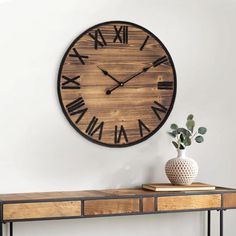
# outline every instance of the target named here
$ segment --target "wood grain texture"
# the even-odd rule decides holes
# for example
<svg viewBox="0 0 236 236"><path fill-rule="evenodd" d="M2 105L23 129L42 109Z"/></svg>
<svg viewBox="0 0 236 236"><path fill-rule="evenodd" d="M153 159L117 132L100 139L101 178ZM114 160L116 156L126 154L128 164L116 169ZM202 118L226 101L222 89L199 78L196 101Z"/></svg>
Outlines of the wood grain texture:
<svg viewBox="0 0 236 236"><path fill-rule="evenodd" d="M102 197L109 196L112 194L107 194L106 192L95 190L89 190L85 191L71 191L51 192L42 192L22 193L4 194L0 194L0 201L4 202L8 202L37 201L48 200L63 199L67 200L85 198L83 197L90 198L97 198Z"/></svg>
<svg viewBox="0 0 236 236"><path fill-rule="evenodd" d="M151 191L140 188L126 188L122 189L110 189L100 191L103 192L105 194L109 194L113 196L113 195L116 196L129 196L146 195L153 195L153 192Z"/></svg>
<svg viewBox="0 0 236 236"><path fill-rule="evenodd" d="M150 212L154 212L155 210L155 198L153 197L146 197L144 198L143 199L143 212L147 213Z"/></svg>
<svg viewBox="0 0 236 236"><path fill-rule="evenodd" d="M185 210L189 210L211 208L217 208L221 207L221 195L219 194L212 194L210 195L200 195L180 196L160 197L158 197L157 201L158 211L168 211Z"/></svg>
<svg viewBox="0 0 236 236"><path fill-rule="evenodd" d="M139 199L129 198L127 199L117 199L97 200L88 200L84 202L84 214L85 216L96 215L117 214L125 214L139 212Z"/></svg>
<svg viewBox="0 0 236 236"><path fill-rule="evenodd" d="M59 95L64 112L74 128L82 133L85 137L105 145L121 146L127 144L131 144L141 140L157 129L168 115L175 97L175 89L176 85L174 68L170 56L161 44L155 37L146 31L134 25L128 23L124 24L120 23L109 23L93 28L84 34L76 41L72 44L61 65L61 69L59 73ZM105 94L107 90L117 85L117 82L102 73L99 68L106 70L119 81L123 82L144 68L151 65L154 61L166 55L168 60L156 67L151 68L145 73L143 73L117 89L109 95ZM81 114L74 114L68 110L68 105L80 97L83 98L84 104L80 109L87 109L79 121L77 122ZM118 41L114 42L116 35L114 28L115 25L118 29L124 25L128 26L128 43L125 44ZM98 119L95 127L104 121L101 138L98 131L92 134L86 131L90 122L94 116ZM99 28L107 44L108 45L94 49L94 41L90 35L94 35ZM80 77L76 80L80 85L80 89L64 89L63 85L66 81L64 76L71 78ZM123 126L127 135L127 139L122 135L119 143L115 143L115 126L119 128ZM159 112L160 120L152 109L155 100L164 106L167 112ZM167 82L173 83L173 89L158 89L158 82ZM89 58L83 58L84 64L76 57L71 57L74 53L74 48L81 54ZM142 120L148 129L143 128L142 135L140 131L138 120ZM139 50L148 34L149 38L143 50ZM66 85L76 86L73 82ZM98 36L100 41L103 40Z"/></svg>
<svg viewBox="0 0 236 236"><path fill-rule="evenodd" d="M78 191L52 192L27 193L7 194L0 194L0 201L3 207L3 220L6 221L38 219L51 218L59 218L95 216L137 213L137 214L144 213L155 212L156 203L159 210L156 212L169 211L178 211L221 208L221 195L224 195L222 208L232 208L236 207L236 190L222 187L217 187L216 190L210 191L178 192L155 192L141 189L141 188L116 189L100 190ZM84 216L81 212L81 201L84 201ZM140 206L140 199L142 200L142 204ZM158 201L154 201L156 197Z"/></svg>
<svg viewBox="0 0 236 236"><path fill-rule="evenodd" d="M44 202L32 203L10 204L5 204L3 207L3 219L6 220L34 219L47 218L61 217L80 216L81 216L81 202L79 201L71 201L67 202Z"/></svg>
<svg viewBox="0 0 236 236"><path fill-rule="evenodd" d="M123 188L119 189L115 189L95 190L75 191L47 192L38 192L20 193L0 194L0 201L4 203L13 202L15 203L29 201L40 201L55 200L59 199L64 200L76 200L86 198L91 198L95 199L103 197L108 197L137 196L144 196L151 197L157 194L157 192L152 192L154 191L147 190L140 188ZM217 193L226 192L230 193L235 190L222 187L216 187L216 189L212 191L208 191L206 192ZM177 192L176 193L170 192L158 192L158 197L159 196L168 194L176 196L181 193ZM204 192L200 191L195 191L192 193L201 195Z"/></svg>
<svg viewBox="0 0 236 236"><path fill-rule="evenodd" d="M232 208L236 207L236 193L225 193L223 196L223 207L226 208Z"/></svg>

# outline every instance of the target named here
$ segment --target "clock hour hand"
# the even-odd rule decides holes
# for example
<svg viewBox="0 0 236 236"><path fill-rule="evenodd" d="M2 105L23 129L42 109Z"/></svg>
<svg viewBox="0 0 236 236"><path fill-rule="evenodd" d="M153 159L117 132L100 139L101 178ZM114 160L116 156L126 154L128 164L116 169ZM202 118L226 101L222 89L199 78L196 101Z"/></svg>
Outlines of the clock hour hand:
<svg viewBox="0 0 236 236"><path fill-rule="evenodd" d="M117 83L120 84L120 81L119 81L108 72L107 71L103 69L98 66L97 66L103 73L104 75L109 77Z"/></svg>

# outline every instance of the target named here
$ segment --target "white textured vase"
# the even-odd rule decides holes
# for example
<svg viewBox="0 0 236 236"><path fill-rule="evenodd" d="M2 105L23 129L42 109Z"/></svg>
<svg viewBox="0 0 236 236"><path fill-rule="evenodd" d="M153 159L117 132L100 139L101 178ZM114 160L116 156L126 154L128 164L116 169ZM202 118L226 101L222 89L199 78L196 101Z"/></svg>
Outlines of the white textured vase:
<svg viewBox="0 0 236 236"><path fill-rule="evenodd" d="M178 156L175 158L171 159L166 163L165 170L167 176L171 183L175 185L191 185L197 176L198 172L198 165L196 161L192 159L187 157L185 154L185 150L182 150L178 149Z"/></svg>

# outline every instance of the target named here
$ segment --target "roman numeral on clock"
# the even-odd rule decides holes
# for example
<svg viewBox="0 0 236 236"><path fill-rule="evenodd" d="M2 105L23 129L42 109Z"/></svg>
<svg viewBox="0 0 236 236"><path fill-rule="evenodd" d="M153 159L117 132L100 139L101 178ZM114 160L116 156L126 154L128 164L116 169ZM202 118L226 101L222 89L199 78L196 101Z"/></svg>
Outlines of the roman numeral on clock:
<svg viewBox="0 0 236 236"><path fill-rule="evenodd" d="M86 59L89 57L84 55L79 54L79 53L76 48L71 49L73 50L74 54L69 54L70 57L73 57L78 58L81 63L81 64L85 65L85 63L83 59L87 58Z"/></svg>
<svg viewBox="0 0 236 236"><path fill-rule="evenodd" d="M97 122L98 122L98 118L97 118L94 116L91 120L85 132L89 135L92 136L97 132L99 132L99 134L98 139L101 140L102 136L103 129L104 123L105 122L102 122L96 126Z"/></svg>
<svg viewBox="0 0 236 236"><path fill-rule="evenodd" d="M161 117L159 113L161 112L162 113L166 113L167 112L167 108L165 107L161 104L155 101L154 102L154 106L151 106L152 109L156 115L159 120L161 120Z"/></svg>
<svg viewBox="0 0 236 236"><path fill-rule="evenodd" d="M155 67L156 67L163 63L167 62L168 60L167 56L162 56L164 57L159 58L152 63L154 68Z"/></svg>
<svg viewBox="0 0 236 236"><path fill-rule="evenodd" d="M98 49L98 46L103 47L107 45L107 44L102 33L100 29L96 29L98 30L95 30L95 34L94 35L91 33L89 33L89 35L94 41L94 48L97 49Z"/></svg>
<svg viewBox="0 0 236 236"><path fill-rule="evenodd" d="M146 44L149 38L149 36L147 36L144 41L140 48L140 51L142 51Z"/></svg>
<svg viewBox="0 0 236 236"><path fill-rule="evenodd" d="M115 128L114 139L114 143L116 144L120 143L122 136L123 138L127 144L128 141L128 138L125 130L123 126L124 125L121 125L119 130L118 131L118 127L116 124Z"/></svg>
<svg viewBox="0 0 236 236"><path fill-rule="evenodd" d="M139 126L140 136L143 137L143 129L144 129L149 132L150 132L150 129L145 125L143 121L139 119L138 122L139 122Z"/></svg>
<svg viewBox="0 0 236 236"><path fill-rule="evenodd" d="M128 26L120 26L118 29L114 24L115 34L116 34L114 40L113 39L114 44L118 39L119 42L124 44L128 44Z"/></svg>
<svg viewBox="0 0 236 236"><path fill-rule="evenodd" d="M159 81L157 85L158 89L163 90L172 90L173 88L173 81L161 81L160 83Z"/></svg>
<svg viewBox="0 0 236 236"><path fill-rule="evenodd" d="M80 97L78 98L66 105L67 111L68 112L70 116L79 115L76 121L74 122L77 124L78 124L87 111L89 109L85 107L85 105L84 101L82 97Z"/></svg>
<svg viewBox="0 0 236 236"><path fill-rule="evenodd" d="M81 77L79 76L75 76L77 77L70 78L66 76L62 76L62 77L64 80L64 82L62 82L62 89L80 89L80 83L75 80L77 80Z"/></svg>

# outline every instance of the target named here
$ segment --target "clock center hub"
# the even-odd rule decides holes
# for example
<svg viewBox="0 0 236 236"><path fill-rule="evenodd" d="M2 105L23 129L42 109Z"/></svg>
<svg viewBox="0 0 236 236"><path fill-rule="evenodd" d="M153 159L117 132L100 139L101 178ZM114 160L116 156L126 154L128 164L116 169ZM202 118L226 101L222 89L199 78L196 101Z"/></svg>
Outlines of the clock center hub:
<svg viewBox="0 0 236 236"><path fill-rule="evenodd" d="M108 89L106 92L107 95L110 95L111 93L110 89L109 91Z"/></svg>

